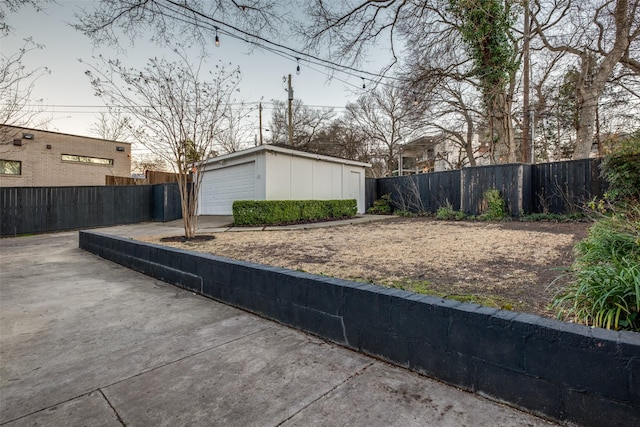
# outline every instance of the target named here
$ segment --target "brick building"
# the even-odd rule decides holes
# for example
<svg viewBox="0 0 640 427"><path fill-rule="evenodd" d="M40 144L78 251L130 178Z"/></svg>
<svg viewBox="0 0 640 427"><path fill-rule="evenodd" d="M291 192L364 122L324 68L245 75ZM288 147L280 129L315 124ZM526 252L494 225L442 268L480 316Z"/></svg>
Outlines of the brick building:
<svg viewBox="0 0 640 427"><path fill-rule="evenodd" d="M13 126L0 125L0 187L75 186L105 185L107 176L130 177L131 161L131 144L128 143Z"/></svg>

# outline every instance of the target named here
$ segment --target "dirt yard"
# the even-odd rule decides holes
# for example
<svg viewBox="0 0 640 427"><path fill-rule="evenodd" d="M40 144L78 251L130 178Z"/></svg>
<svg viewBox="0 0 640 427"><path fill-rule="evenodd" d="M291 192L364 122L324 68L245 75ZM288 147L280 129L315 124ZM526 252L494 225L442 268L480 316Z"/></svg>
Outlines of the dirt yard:
<svg viewBox="0 0 640 427"><path fill-rule="evenodd" d="M490 306L552 316L547 307L554 294L564 279L553 281L563 275L573 260L572 245L585 237L589 223L506 222L495 223L477 222L443 222L428 218L402 218L392 217L388 220L357 225L301 230L217 233L214 240L203 242L167 243L163 244L226 257L352 280L369 282L464 301L471 301ZM159 242L152 238L144 240Z"/></svg>

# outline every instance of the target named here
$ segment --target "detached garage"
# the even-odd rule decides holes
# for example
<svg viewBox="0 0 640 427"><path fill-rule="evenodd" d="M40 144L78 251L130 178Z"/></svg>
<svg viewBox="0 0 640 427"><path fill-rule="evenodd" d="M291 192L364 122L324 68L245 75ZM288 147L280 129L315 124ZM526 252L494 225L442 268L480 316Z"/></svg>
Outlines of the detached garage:
<svg viewBox="0 0 640 427"><path fill-rule="evenodd" d="M310 200L357 199L358 213L365 213L365 170L370 164L305 152L287 147L272 145L263 145L211 159L203 164L198 211L198 215L231 215L233 202L237 200Z"/></svg>

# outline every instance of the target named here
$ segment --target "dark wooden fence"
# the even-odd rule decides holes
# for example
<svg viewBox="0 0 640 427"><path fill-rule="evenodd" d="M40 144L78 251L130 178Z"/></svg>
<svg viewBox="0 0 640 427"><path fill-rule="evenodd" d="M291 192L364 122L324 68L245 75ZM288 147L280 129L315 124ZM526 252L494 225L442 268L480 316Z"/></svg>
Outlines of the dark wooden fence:
<svg viewBox="0 0 640 427"><path fill-rule="evenodd" d="M471 215L477 215L483 212L483 198L486 191L494 188L500 191L506 202L509 212L514 216L533 213L574 213L580 210L586 202L597 196L602 196L606 188L606 183L600 176L600 159L579 160L531 165L525 164L514 164L472 167L460 170L367 180L367 208L373 204L368 194L375 194L376 199L385 194L390 194L394 209L416 212L436 212L439 207L448 206Z"/></svg>
<svg viewBox="0 0 640 427"><path fill-rule="evenodd" d="M374 201L378 199L377 190L377 178L365 178L365 210L373 206Z"/></svg>
<svg viewBox="0 0 640 427"><path fill-rule="evenodd" d="M507 209L513 216L518 216L532 212L531 207L531 165L517 164L507 164L487 167L472 167L463 169L461 175L461 210L467 214L476 215L486 210L484 206L484 195L488 190L497 189L505 200Z"/></svg>
<svg viewBox="0 0 640 427"><path fill-rule="evenodd" d="M586 159L573 161L538 164L532 168L532 203L534 212L567 213L578 212L585 203L597 196L602 196L606 188L606 183L600 176L601 161Z"/></svg>
<svg viewBox="0 0 640 427"><path fill-rule="evenodd" d="M381 178L377 180L377 195L391 194L393 204L396 209L411 211L435 212L440 206L449 205L456 210L460 210L460 182L461 170L440 172L388 178Z"/></svg>
<svg viewBox="0 0 640 427"><path fill-rule="evenodd" d="M182 218L182 208L180 192L177 183L166 183L160 184L152 185L153 191L153 199L152 204L153 212L152 219L153 221L164 222Z"/></svg>
<svg viewBox="0 0 640 427"><path fill-rule="evenodd" d="M176 184L163 184L159 185L127 186L48 187L22 187L0 188L0 236L13 236L22 234L47 232L150 221L166 221L181 218L180 200Z"/></svg>
<svg viewBox="0 0 640 427"><path fill-rule="evenodd" d="M484 191L493 188L499 189L505 199L510 213L515 216L532 213L570 213L578 211L589 200L604 193L606 186L599 173L600 160L581 160L532 165L514 164L465 168L461 170L366 180L366 207L372 206L374 200L385 194L391 194L394 208L412 211L436 212L439 207L446 206L474 215L481 213ZM114 225L147 221L168 221L181 218L180 194L175 183L152 185L77 187L24 187L0 188L0 236L5 236Z"/></svg>

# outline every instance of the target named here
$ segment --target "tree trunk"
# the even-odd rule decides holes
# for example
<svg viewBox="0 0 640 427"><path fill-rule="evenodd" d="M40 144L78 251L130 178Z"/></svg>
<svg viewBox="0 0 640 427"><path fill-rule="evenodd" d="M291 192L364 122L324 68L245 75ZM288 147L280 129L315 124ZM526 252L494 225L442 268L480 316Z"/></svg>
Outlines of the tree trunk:
<svg viewBox="0 0 640 427"><path fill-rule="evenodd" d="M578 124L576 139L576 145L573 154L573 159L582 159L589 158L592 149L595 119L597 106L597 98L600 95L595 88L583 88L577 91L577 102L579 107Z"/></svg>
<svg viewBox="0 0 640 427"><path fill-rule="evenodd" d="M491 131L493 147L492 153L494 163L515 163L517 160L517 149L513 133L511 107L509 101L504 93L495 94L489 104L491 106L490 111L489 123Z"/></svg>
<svg viewBox="0 0 640 427"><path fill-rule="evenodd" d="M583 52L580 56L581 63L580 80L576 95L579 114L576 145L572 159L589 158L593 144L594 128L599 99L603 92L607 81L612 74L615 67L623 57L631 42L629 31L631 23L628 17L628 11L629 7L628 0L617 0L614 15L616 29L614 44L612 48L604 57L599 66L593 57L587 52Z"/></svg>
<svg viewBox="0 0 640 427"><path fill-rule="evenodd" d="M469 166L476 166L476 161L473 148L474 124L473 120L469 114L465 113L464 112L464 116L467 124L466 139L464 146L465 153L469 162Z"/></svg>
<svg viewBox="0 0 640 427"><path fill-rule="evenodd" d="M197 200L197 194L194 198L194 194L195 183L189 183L189 175L186 173L179 173L178 178L178 184L181 201L181 209L183 220L183 226L186 238L193 238L196 234L196 227L195 204Z"/></svg>

